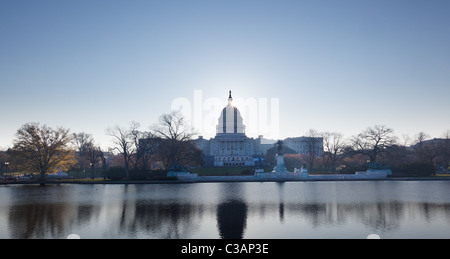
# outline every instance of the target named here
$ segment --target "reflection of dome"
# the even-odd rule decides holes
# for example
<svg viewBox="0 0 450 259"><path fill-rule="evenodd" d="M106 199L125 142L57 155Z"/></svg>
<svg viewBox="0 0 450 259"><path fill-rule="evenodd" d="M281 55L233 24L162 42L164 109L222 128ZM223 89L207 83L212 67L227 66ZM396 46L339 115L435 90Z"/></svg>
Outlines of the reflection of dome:
<svg viewBox="0 0 450 259"><path fill-rule="evenodd" d="M236 200L233 200L221 203L217 206L217 225L219 233L221 238L226 239L242 239L246 228L247 216L247 204L241 201Z"/></svg>
<svg viewBox="0 0 450 259"><path fill-rule="evenodd" d="M218 126L217 124L216 132L217 134L226 133L239 133L244 134L245 132L245 125L243 124L243 120L238 109L232 105L232 103L231 90L229 93L228 104L222 111L218 121Z"/></svg>

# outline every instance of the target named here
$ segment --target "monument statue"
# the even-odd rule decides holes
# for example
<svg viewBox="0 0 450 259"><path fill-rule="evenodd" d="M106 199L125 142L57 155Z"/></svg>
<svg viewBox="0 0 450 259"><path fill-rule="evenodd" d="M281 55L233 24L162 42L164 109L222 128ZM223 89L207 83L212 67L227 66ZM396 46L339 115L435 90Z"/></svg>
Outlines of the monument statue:
<svg viewBox="0 0 450 259"><path fill-rule="evenodd" d="M277 149L276 160L276 164L272 172L275 173L286 173L288 172L285 165L284 160L284 156L282 151L283 147L282 146L283 142L280 140L279 139L276 143Z"/></svg>
<svg viewBox="0 0 450 259"><path fill-rule="evenodd" d="M283 146L282 148L283 142L280 140L279 139L276 143L277 147L277 153L278 155L282 155L283 154L282 152Z"/></svg>

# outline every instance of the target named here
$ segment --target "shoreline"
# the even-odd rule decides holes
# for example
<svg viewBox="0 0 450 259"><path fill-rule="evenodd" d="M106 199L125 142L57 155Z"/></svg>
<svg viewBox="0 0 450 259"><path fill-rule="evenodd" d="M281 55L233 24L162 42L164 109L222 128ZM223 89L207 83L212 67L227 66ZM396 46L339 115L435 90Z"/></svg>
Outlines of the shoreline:
<svg viewBox="0 0 450 259"><path fill-rule="evenodd" d="M450 177L425 177L421 178L417 177L394 177L390 178L368 179L253 179L245 178L239 179L235 177L231 177L228 180L227 178L203 179L170 180L71 180L49 181L42 182L32 181L1 182L0 181L0 186L9 185L38 185L42 184L46 185L71 184L175 184L198 183L205 183L238 182L242 183L249 182L324 182L328 182L365 181L450 181Z"/></svg>

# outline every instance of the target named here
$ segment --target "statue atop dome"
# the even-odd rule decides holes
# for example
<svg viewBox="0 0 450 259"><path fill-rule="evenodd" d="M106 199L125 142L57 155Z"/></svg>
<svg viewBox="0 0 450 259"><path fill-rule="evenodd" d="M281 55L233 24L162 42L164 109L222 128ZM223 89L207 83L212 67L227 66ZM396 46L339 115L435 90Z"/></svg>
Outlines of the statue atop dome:
<svg viewBox="0 0 450 259"><path fill-rule="evenodd" d="M233 99L231 95L231 89L229 92L228 102L228 106L232 106L232 103Z"/></svg>

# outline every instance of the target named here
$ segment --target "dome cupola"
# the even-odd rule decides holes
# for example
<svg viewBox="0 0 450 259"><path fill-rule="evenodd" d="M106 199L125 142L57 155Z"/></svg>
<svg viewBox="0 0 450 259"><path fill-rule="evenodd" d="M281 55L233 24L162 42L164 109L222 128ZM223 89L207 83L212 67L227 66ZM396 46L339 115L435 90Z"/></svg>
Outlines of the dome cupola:
<svg viewBox="0 0 450 259"><path fill-rule="evenodd" d="M238 109L234 107L232 103L233 99L231 95L231 90L229 90L228 105L223 109L219 118L217 127L216 128L216 134L245 134L245 125L243 124L243 120L241 115Z"/></svg>

